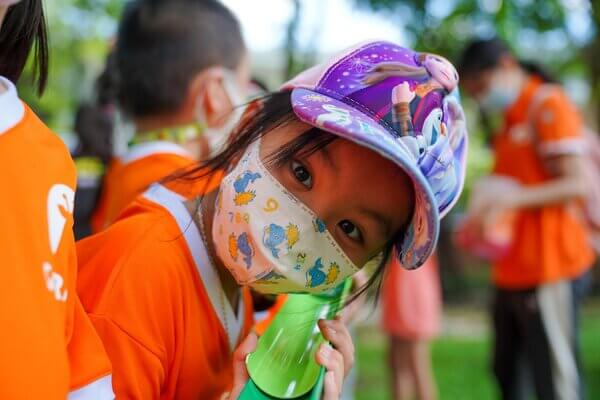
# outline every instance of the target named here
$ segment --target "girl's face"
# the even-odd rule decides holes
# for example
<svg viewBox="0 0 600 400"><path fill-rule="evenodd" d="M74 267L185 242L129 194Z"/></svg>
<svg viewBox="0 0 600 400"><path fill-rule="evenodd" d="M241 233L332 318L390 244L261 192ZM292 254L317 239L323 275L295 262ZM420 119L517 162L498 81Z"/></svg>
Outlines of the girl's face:
<svg viewBox="0 0 600 400"><path fill-rule="evenodd" d="M260 153L261 159L275 178L324 221L329 231L343 250L356 265L361 266L382 250L386 243L404 227L411 217L414 196L412 183L406 174L392 162L364 147L344 139L336 140L327 146L307 156L301 154L280 166L268 162L270 156L285 145L313 127L299 121L295 121L276 128L262 138Z"/></svg>

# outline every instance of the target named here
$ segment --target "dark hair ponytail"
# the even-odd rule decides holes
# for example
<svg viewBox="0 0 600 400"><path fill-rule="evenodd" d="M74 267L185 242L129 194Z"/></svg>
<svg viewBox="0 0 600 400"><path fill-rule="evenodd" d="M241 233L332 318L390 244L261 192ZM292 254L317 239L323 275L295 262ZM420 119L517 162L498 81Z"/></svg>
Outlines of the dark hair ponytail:
<svg viewBox="0 0 600 400"><path fill-rule="evenodd" d="M0 30L0 74L16 83L20 77L26 64L31 49L35 44L34 57L34 80L37 86L38 94L42 94L46 86L48 70L48 40L45 17L43 10L42 0L24 0L9 7Z"/></svg>
<svg viewBox="0 0 600 400"><path fill-rule="evenodd" d="M493 68L497 66L503 56L511 54L514 58L514 53L504 41L498 38L480 39L470 42L463 51L458 63L458 70L461 76L466 76L470 74L477 74ZM558 81L539 64L532 62L518 60L519 64L527 73L539 76L544 81L548 83L555 83Z"/></svg>

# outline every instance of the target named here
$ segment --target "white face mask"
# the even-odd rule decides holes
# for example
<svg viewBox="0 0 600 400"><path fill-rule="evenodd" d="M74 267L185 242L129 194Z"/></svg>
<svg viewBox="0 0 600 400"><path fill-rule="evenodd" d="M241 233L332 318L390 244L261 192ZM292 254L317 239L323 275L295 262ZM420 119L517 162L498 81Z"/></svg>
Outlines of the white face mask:
<svg viewBox="0 0 600 400"><path fill-rule="evenodd" d="M488 89L486 93L482 95L479 101L480 105L485 111L492 112L502 112L515 102L520 93L522 85L522 80L515 73L494 72Z"/></svg>
<svg viewBox="0 0 600 400"><path fill-rule="evenodd" d="M233 130L243 114L246 107L242 106L244 99L236 83L236 78L234 73L224 69L223 86L233 107L225 122L221 126L214 128L207 126L204 111L199 107L197 114L197 121L205 126L203 134L207 141L209 148L209 157L217 153L227 141Z"/></svg>
<svg viewBox="0 0 600 400"><path fill-rule="evenodd" d="M226 175L221 184L213 222L212 236L217 255L239 284L246 285L262 293L320 293L335 287L358 269L337 244L320 219L272 176L260 160L259 143L255 142L249 146L243 158L231 172Z"/></svg>

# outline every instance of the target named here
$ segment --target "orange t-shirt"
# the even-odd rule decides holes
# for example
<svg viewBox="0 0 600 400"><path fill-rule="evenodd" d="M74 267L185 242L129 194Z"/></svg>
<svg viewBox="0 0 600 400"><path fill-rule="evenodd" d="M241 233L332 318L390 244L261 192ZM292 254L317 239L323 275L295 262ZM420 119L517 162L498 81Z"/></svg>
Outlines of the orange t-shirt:
<svg viewBox="0 0 600 400"><path fill-rule="evenodd" d="M92 218L92 229L95 233L102 230L114 222L127 205L152 184L183 168L188 167L195 162L191 155L182 147L174 143L163 141L141 143L131 147L123 157L116 158L110 163L103 180L102 191L96 210Z"/></svg>
<svg viewBox="0 0 600 400"><path fill-rule="evenodd" d="M95 393L86 392L94 398L110 398L110 364L100 341L78 300L75 288L77 265L72 227L73 219L72 215L76 177L75 167L63 142L43 124L31 110L18 99L14 85L0 77L0 85L8 87L8 91L0 94L0 190L0 262L4 284L0 294L0 325L3 329L0 345L0 356L4 365L0 374L0 399L24 398L65 399L71 389L79 391L83 398L88 384L95 384Z"/></svg>
<svg viewBox="0 0 600 400"><path fill-rule="evenodd" d="M237 317L224 295L217 273L207 257L202 239L183 202L183 198L161 185L154 185L126 209L115 223L101 233L78 242L79 268L78 291L84 306L101 337L113 365L113 387L117 398L146 399L218 399L232 384L232 350L249 333L252 323L252 306L249 292L244 290ZM214 178L208 187L214 188L219 182Z"/></svg>
<svg viewBox="0 0 600 400"><path fill-rule="evenodd" d="M523 209L518 211L512 248L507 256L494 265L494 280L498 286L508 288L526 288L563 279L575 278L593 264L594 254L588 243L584 224L573 210L576 204L566 205L549 205L533 209ZM534 116L529 115L529 108L542 81L536 77L532 77L526 84L518 99L506 112L502 131L497 136L494 143L495 159L494 173L511 177L527 187L543 183L551 179L545 170L540 156L568 155L582 150L582 123L579 113L562 90L556 90L538 105ZM527 122L533 117L535 125L535 134L528 128Z"/></svg>

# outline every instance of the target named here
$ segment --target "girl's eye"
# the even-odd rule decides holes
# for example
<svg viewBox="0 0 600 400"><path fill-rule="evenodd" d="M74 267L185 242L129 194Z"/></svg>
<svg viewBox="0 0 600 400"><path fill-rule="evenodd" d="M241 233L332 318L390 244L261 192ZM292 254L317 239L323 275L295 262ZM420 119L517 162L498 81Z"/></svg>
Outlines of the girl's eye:
<svg viewBox="0 0 600 400"><path fill-rule="evenodd" d="M351 222L347 220L344 220L340 222L339 221L338 225L343 232L349 237L353 240L358 241L358 242L362 241L362 235L359 229Z"/></svg>
<svg viewBox="0 0 600 400"><path fill-rule="evenodd" d="M297 180L305 186L310 189L312 186L312 177L310 173L303 165L296 161L292 161L291 166L294 174Z"/></svg>

